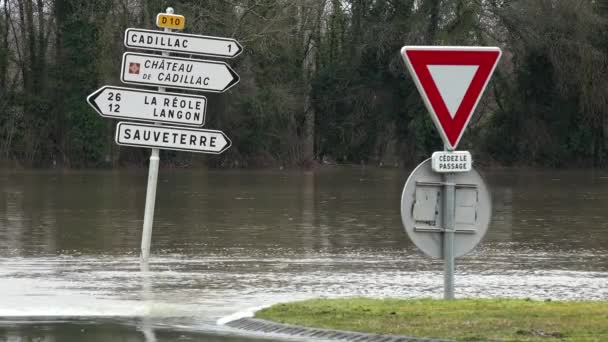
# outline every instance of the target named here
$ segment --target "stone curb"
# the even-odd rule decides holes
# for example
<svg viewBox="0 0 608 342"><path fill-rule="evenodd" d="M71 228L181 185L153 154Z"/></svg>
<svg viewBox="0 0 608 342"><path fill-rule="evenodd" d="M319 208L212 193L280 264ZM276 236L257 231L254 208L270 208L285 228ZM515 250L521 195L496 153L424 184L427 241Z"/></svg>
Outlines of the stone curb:
<svg viewBox="0 0 608 342"><path fill-rule="evenodd" d="M229 327L248 331L272 334L280 334L305 338L310 339L351 341L362 342L456 342L452 340L433 339L391 335L374 334L337 330L306 327L274 322L255 318L242 318L225 324Z"/></svg>

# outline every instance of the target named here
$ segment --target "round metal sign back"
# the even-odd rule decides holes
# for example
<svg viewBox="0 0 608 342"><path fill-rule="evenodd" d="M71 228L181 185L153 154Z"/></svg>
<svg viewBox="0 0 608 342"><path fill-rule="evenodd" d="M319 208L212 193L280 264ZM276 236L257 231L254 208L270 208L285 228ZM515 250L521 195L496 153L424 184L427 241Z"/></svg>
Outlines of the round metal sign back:
<svg viewBox="0 0 608 342"><path fill-rule="evenodd" d="M443 196L444 190L442 174L437 173L432 170L431 158L423 162L411 173L404 187L401 202L401 214L406 233L418 248L431 257L442 258L443 234L443 215L444 201ZM479 173L473 168L470 172L454 173L455 191L455 221L454 256L458 257L464 255L473 249L481 240L487 231L491 216L491 198L487 186Z"/></svg>

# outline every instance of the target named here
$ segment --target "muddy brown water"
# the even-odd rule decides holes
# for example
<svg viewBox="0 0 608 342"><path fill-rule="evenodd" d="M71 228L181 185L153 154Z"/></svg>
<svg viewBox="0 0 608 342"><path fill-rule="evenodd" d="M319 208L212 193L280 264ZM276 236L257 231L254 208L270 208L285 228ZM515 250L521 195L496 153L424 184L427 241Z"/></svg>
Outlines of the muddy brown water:
<svg viewBox="0 0 608 342"><path fill-rule="evenodd" d="M149 272L140 272L138 259L146 184L146 171L0 171L0 340L80 341L85 340L165 341L175 340L242 341L250 339L216 323L227 316L238 317L254 309L277 302L321 296L434 297L442 296L442 264L419 253L403 231L399 211L400 195L409 170L347 167L322 169L315 172L270 170L264 171L161 170L152 244L153 256ZM525 297L575 300L582 299L608 300L608 172L598 171L547 171L506 169L483 172L493 195L493 220L484 241L469 255L457 260L456 291L457 297Z"/></svg>

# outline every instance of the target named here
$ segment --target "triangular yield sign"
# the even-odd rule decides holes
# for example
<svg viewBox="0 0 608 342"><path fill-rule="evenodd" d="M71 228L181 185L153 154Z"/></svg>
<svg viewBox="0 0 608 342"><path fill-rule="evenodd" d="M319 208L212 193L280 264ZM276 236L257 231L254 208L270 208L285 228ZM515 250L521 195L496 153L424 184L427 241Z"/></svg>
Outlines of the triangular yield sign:
<svg viewBox="0 0 608 342"><path fill-rule="evenodd" d="M451 149L455 149L485 89L501 55L501 50L496 47L450 47L428 46L406 46L401 49L402 56L413 78L429 112L446 145Z"/></svg>

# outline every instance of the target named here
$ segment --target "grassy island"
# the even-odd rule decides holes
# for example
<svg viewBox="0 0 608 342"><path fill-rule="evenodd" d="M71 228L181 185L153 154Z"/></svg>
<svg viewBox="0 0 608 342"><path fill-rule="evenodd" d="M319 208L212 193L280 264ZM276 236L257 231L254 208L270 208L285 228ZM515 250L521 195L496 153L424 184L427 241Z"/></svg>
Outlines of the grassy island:
<svg viewBox="0 0 608 342"><path fill-rule="evenodd" d="M374 333L450 339L462 341L539 341L545 342L562 341L576 342L608 341L608 302L543 301L504 299L472 299L449 301L428 299L412 300L353 298L342 299L318 299L275 305L256 313L256 317L278 322L312 327Z"/></svg>

